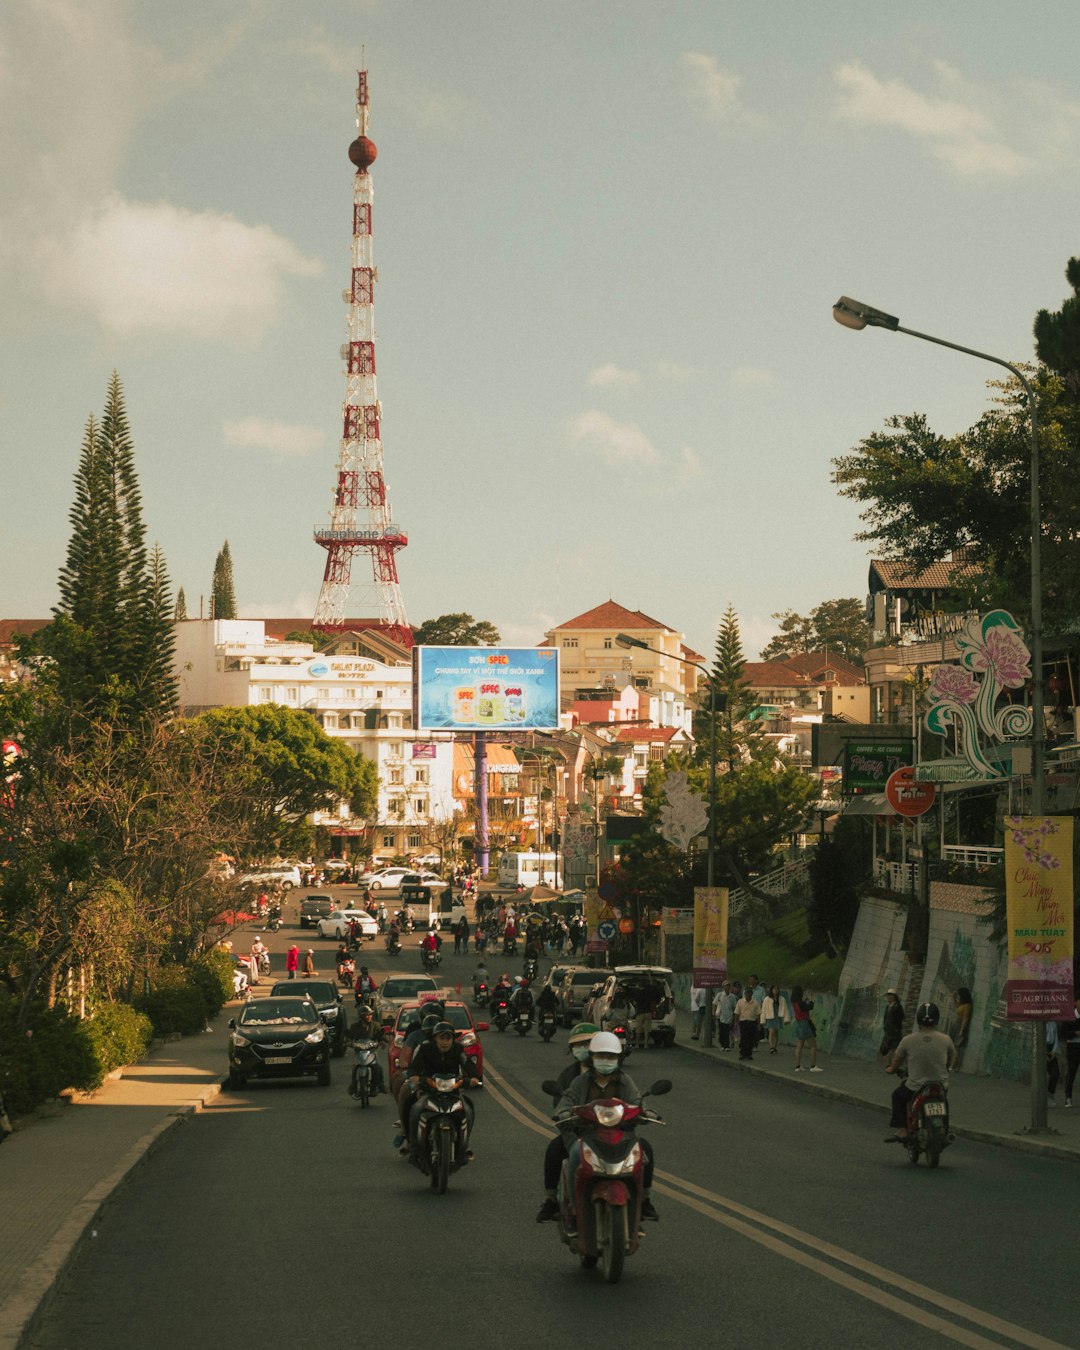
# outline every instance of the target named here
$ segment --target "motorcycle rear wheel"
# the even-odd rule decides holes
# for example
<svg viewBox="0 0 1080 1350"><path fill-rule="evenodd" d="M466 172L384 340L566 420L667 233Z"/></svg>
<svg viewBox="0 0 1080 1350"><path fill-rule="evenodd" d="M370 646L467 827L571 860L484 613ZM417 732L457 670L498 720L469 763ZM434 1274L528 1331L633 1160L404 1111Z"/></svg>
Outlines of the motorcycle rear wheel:
<svg viewBox="0 0 1080 1350"><path fill-rule="evenodd" d="M613 1284L618 1282L622 1273L627 1242L627 1206L612 1206L599 1199L595 1204L596 1238L600 1253L600 1264L606 1282Z"/></svg>
<svg viewBox="0 0 1080 1350"><path fill-rule="evenodd" d="M445 1194L447 1188L450 1169L452 1146L452 1140L448 1129L441 1129L439 1132L437 1156L432 1174L431 1184L438 1194Z"/></svg>

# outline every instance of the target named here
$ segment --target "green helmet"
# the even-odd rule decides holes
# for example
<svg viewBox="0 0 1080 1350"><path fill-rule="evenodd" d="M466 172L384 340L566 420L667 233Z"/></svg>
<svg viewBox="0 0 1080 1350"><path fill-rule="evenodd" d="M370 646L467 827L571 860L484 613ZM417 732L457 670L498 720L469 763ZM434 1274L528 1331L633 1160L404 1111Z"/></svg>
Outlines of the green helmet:
<svg viewBox="0 0 1080 1350"><path fill-rule="evenodd" d="M572 1046L576 1043L588 1043L592 1036L601 1029L592 1023L582 1022L573 1027L568 1034L568 1045Z"/></svg>

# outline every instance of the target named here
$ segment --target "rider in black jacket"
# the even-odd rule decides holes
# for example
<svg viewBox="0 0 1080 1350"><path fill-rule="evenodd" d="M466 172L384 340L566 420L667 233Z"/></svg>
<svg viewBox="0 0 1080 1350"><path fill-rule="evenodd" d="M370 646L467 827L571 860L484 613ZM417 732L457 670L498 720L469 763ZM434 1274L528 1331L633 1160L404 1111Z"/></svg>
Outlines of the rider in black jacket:
<svg viewBox="0 0 1080 1350"><path fill-rule="evenodd" d="M435 1026L433 1039L425 1042L418 1047L411 1060L409 1082L417 1093L417 1098L409 1111L408 1132L410 1158L415 1156L417 1129L421 1112L425 1078L436 1076L452 1076L463 1079L467 1086L479 1086L481 1080L475 1076L475 1066L460 1045L456 1044L452 1025L444 1021ZM464 1104L467 1120L467 1137L471 1132L475 1110L470 1099L464 1098Z"/></svg>

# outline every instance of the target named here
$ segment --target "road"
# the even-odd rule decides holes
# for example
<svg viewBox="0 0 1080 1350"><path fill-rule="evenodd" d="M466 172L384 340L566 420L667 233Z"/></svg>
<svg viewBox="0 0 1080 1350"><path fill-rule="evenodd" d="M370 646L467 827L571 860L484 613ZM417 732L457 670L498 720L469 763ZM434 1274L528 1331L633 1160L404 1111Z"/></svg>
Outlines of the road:
<svg viewBox="0 0 1080 1350"><path fill-rule="evenodd" d="M334 1061L334 1085L256 1083L222 1096L167 1139L124 1189L79 1257L32 1343L44 1348L151 1346L156 1350L243 1338L274 1350L372 1338L400 1348L443 1343L504 1350L508 1343L612 1346L622 1339L688 1346L906 1347L1068 1347L1079 1343L1071 1269L1077 1189L1071 1166L964 1141L947 1153L938 1172L909 1166L900 1150L883 1146L884 1117L730 1072L679 1049L635 1053L629 1067L640 1085L670 1075L675 1091L657 1104L670 1124L653 1132L659 1173L654 1195L661 1215L615 1288L576 1266L551 1224L537 1225L547 1102L538 1086L567 1062L564 1033L552 1043L484 1032L488 1088L477 1093L476 1162L454 1176L442 1198L391 1148L395 1108L383 1097L365 1112L345 1096L350 1060ZM448 954L441 970L448 983L467 983L474 960ZM334 946L303 935L299 945L317 948L321 972L331 966ZM274 937L275 974L296 931L291 925ZM381 943L365 952L376 979L389 968ZM419 955L409 946L392 968L419 971Z"/></svg>

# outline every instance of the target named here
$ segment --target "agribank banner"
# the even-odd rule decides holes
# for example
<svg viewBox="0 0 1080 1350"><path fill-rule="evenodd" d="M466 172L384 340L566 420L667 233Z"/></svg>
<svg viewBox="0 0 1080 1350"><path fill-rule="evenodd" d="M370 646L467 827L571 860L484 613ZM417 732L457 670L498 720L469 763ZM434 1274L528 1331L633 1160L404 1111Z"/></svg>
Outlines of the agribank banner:
<svg viewBox="0 0 1080 1350"><path fill-rule="evenodd" d="M559 724L559 656L556 648L444 647L422 646L414 648L414 710L417 730L500 731L558 730Z"/></svg>
<svg viewBox="0 0 1080 1350"><path fill-rule="evenodd" d="M1006 992L1006 1014L1009 1021L1073 1019L1073 875L1072 858L1073 820L1068 817L1043 816L1005 817L1005 848L1008 961Z"/></svg>
<svg viewBox="0 0 1080 1350"><path fill-rule="evenodd" d="M727 888L694 887L694 917L693 984L699 987L715 988L721 985L727 974L727 960L729 893Z"/></svg>

